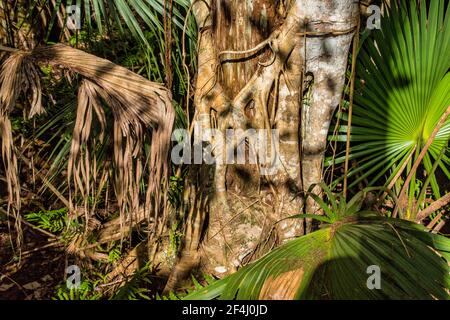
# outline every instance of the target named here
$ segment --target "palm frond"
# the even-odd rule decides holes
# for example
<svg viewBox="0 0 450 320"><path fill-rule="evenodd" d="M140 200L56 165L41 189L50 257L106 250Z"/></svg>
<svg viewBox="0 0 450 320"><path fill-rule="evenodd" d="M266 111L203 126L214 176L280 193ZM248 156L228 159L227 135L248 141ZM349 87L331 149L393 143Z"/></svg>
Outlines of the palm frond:
<svg viewBox="0 0 450 320"><path fill-rule="evenodd" d="M382 217L376 212L360 210L366 193L380 188L368 188L360 192L347 202L344 196L335 196L325 187L329 205L321 200L320 205L325 213L325 217L310 215L298 215L290 218L302 218L311 217L323 222L322 229L291 241L274 250L262 258L227 277L188 295L184 299L258 299L281 300L304 299L449 299L450 277L450 239L430 232L424 226L405 220ZM370 273L375 269L379 270L379 286L375 288L371 285Z"/></svg>
<svg viewBox="0 0 450 320"><path fill-rule="evenodd" d="M77 112L72 140L68 170L68 178L73 181L75 192L79 191L85 201L92 192L93 185L90 180L97 178L95 162L91 163L88 141L93 139L91 131L94 113L100 127L99 140L105 135L105 117L104 106L108 106L112 112L114 125L113 144L113 158L115 177L115 190L121 213L138 210L141 193L140 183L144 177L148 179L145 196L147 209L155 214L155 221L159 220L162 199L160 193L162 183L167 184L169 168L167 161L174 116L170 92L160 84L152 82L128 70L109 61L61 44L52 46L39 48L27 53L19 51L13 54L4 64L0 76L1 83L0 94L0 112L5 124L2 134L2 149L9 152L3 160L10 170L9 185L19 188L14 154L12 147L11 129L7 126L9 114L15 106L15 102L21 93L30 93L32 98L31 116L44 110L39 104L40 88L37 84L38 74L30 71L32 64L45 63L77 73L84 78L79 90ZM150 142L150 150L147 154L142 147L145 141ZM26 91L31 86L31 92Z"/></svg>
<svg viewBox="0 0 450 320"><path fill-rule="evenodd" d="M365 179L370 179L369 184L373 185L386 174L388 183L392 180L405 161L413 163L426 143L438 121L450 104L450 41L450 8L447 1L440 0L430 1L428 8L425 1L418 7L415 1L400 1L400 6L394 1L381 22L381 30L376 30L366 39L359 55L357 74L361 81L356 93L351 137L352 143L350 158L358 161L359 167L350 172L349 176L355 176L352 186ZM431 159L437 159L442 149L447 145L450 134L450 118L442 128L428 151L424 164L427 172L431 171L432 163ZM450 173L447 168L450 163L448 150L442 157L439 166L450 179ZM439 187L432 173L431 184L435 194L439 196ZM343 142L347 138L343 134L337 138ZM345 157L336 158L337 163L343 162ZM340 132L344 132L348 129L343 125ZM415 149L416 155L408 157Z"/></svg>
<svg viewBox="0 0 450 320"><path fill-rule="evenodd" d="M365 212L358 215L339 221L320 230L294 240L278 248L256 262L243 268L237 272L189 295L184 299L262 299L279 300L302 299L449 299L450 278L449 273L450 242L448 238L427 232L424 227L402 220L381 217L372 212ZM380 288L370 287L371 267L378 267L380 271Z"/></svg>

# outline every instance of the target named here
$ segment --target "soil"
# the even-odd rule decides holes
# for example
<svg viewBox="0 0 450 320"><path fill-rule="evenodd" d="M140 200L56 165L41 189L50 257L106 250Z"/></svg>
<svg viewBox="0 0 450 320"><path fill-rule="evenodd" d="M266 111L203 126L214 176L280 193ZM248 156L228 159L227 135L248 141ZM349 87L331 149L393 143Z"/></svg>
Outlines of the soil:
<svg viewBox="0 0 450 320"><path fill-rule="evenodd" d="M50 299L55 296L55 287L62 282L64 278L65 262L65 252L57 248L45 248L28 253L28 251L48 245L48 238L33 229L23 226L24 239L20 263L12 248L9 233L7 221L0 221L0 300L15 300Z"/></svg>

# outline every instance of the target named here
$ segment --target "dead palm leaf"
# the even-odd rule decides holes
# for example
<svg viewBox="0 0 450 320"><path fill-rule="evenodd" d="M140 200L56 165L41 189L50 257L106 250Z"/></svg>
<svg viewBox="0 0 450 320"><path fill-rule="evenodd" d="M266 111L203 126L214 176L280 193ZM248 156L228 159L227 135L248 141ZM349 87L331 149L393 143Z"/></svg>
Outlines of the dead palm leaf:
<svg viewBox="0 0 450 320"><path fill-rule="evenodd" d="M8 115L14 107L17 99L22 92L31 97L31 107L29 111L29 117L44 112L41 102L41 89L40 80L36 68L29 58L31 53L19 51L13 54L7 59L3 63L0 74L0 81L1 85L0 92L0 132L2 157L6 176L8 192L8 214L11 209L13 214L16 218L20 209L20 186L18 178L18 173L17 160L14 153L13 146L13 140L10 121ZM20 219L15 219L16 223L15 227L18 232L18 236L16 240L18 247L21 244Z"/></svg>
<svg viewBox="0 0 450 320"><path fill-rule="evenodd" d="M139 211L141 199L145 198L145 207L155 222L164 221L165 195L160 193L161 184L166 184L169 168L167 163L174 117L170 93L167 89L109 61L62 44L57 44L27 52L19 51L12 54L2 66L0 77L0 125L2 141L2 158L8 173L8 186L10 193L10 202L20 206L16 159L12 147L11 128L8 117L21 93L31 97L30 117L43 112L41 101L41 87L36 66L42 63L65 69L81 75L83 79L79 88L77 111L68 166L68 179L73 185L72 191L75 195L79 193L83 201L83 205L87 208L89 197L94 195L97 167L95 159L90 151L97 141L101 141L106 133L106 118L104 107L109 106L113 116L113 158L115 182L115 191L121 214ZM93 137L92 130L94 115L100 126L100 135ZM144 177L148 177L147 188L144 195L141 191L140 185ZM146 140L151 142L150 152L146 154L143 147Z"/></svg>

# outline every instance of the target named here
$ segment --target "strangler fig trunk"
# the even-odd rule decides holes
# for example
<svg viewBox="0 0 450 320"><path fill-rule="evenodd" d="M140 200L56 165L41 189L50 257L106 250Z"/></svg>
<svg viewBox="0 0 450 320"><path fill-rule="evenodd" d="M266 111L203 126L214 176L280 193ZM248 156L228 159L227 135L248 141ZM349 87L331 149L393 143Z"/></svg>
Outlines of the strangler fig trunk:
<svg viewBox="0 0 450 320"><path fill-rule="evenodd" d="M202 195L202 204L198 203L188 210L189 215L184 249L166 289L170 289L189 269L199 263L209 272L222 276L265 253L279 243L303 234L311 229L310 223L297 219L278 221L286 217L306 212L315 214L316 208L309 199L304 205L304 191L322 180L322 168L328 130L333 112L339 103L343 89L349 50L359 17L359 6L356 0L299 0L295 1L253 0L208 0L193 2L193 12L199 28L198 71L195 92L194 140L206 142L216 157L222 159L236 150L240 143L245 145L248 160L250 154L268 154L254 163L235 164L227 161L210 165L201 165L206 172L200 180L192 181L191 194ZM248 134L250 128L263 133L266 144L256 143ZM229 132L234 132L234 144L222 145ZM209 129L217 129L215 134L206 139L202 134ZM236 134L240 129L244 134Z"/></svg>

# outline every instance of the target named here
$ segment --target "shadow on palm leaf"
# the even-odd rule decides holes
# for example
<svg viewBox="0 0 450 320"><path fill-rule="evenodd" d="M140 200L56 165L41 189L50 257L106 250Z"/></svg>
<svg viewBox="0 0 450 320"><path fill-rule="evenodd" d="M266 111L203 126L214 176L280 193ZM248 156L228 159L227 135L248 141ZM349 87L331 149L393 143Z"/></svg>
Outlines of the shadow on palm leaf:
<svg viewBox="0 0 450 320"><path fill-rule="evenodd" d="M329 205L314 194L310 194L322 206L325 216L301 215L290 218L314 218L323 222L319 230L286 243L260 259L235 273L185 297L185 299L271 299L281 300L290 299L449 299L448 289L450 285L449 267L450 255L450 239L428 232L425 227L405 220L382 217L377 212L361 210L364 197L369 190L362 191L348 202L343 198L335 197L325 184L320 184L328 198Z"/></svg>
<svg viewBox="0 0 450 320"><path fill-rule="evenodd" d="M450 47L450 7L448 1L442 0L425 1L421 6L414 1L404 0L398 2L392 1L381 21L381 29L363 34L364 41L358 55L357 74L360 81L356 83L351 133L350 159L358 161L358 165L347 175L354 178L348 188L355 186L362 181L367 180L369 185L374 185L379 181L387 180L386 185L394 182L409 163L403 175L409 174L411 165L417 160L420 152L424 147L441 117L450 104L450 58L448 54ZM450 155L447 148L441 156L441 152L448 144L450 129L450 119L446 120L423 159L423 167L430 179L429 183L436 199L440 197L443 187L438 183L436 173L450 179L449 165ZM341 126L338 141L346 141L347 126ZM327 161L331 163L339 164L345 162L345 155ZM414 190L416 181L412 179L410 190ZM437 162L437 168L433 168L433 162ZM423 199L418 200L423 206ZM411 219L415 217L404 216Z"/></svg>

